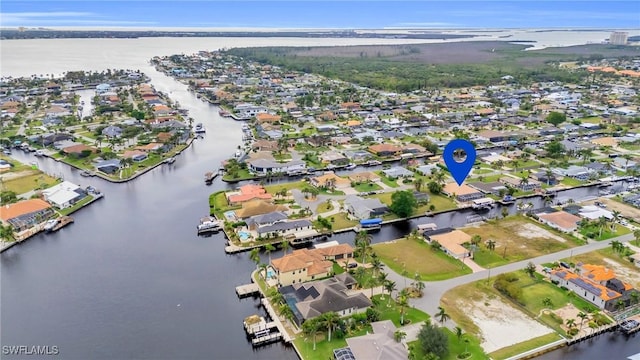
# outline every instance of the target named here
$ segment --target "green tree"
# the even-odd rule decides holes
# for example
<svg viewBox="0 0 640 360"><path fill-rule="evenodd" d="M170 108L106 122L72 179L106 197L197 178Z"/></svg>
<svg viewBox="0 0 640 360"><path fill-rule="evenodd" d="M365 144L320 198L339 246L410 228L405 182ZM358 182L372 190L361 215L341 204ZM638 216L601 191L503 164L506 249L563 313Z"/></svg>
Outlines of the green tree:
<svg viewBox="0 0 640 360"><path fill-rule="evenodd" d="M524 270L529 276L533 278L535 274L536 270L536 267L534 263L533 262L529 262L525 268Z"/></svg>
<svg viewBox="0 0 640 360"><path fill-rule="evenodd" d="M545 150L547 151L549 157L553 158L557 158L562 156L565 152L565 148L563 144L558 141L551 141L545 146Z"/></svg>
<svg viewBox="0 0 640 360"><path fill-rule="evenodd" d="M264 247L266 253L267 253L269 261L269 264L271 264L271 252L276 250L276 248L271 244L266 244Z"/></svg>
<svg viewBox="0 0 640 360"><path fill-rule="evenodd" d="M259 253L259 248L255 248L251 250L249 254L249 258L254 262L256 263L256 267L257 266L260 264L261 260Z"/></svg>
<svg viewBox="0 0 640 360"><path fill-rule="evenodd" d="M415 179L414 183L414 187L417 192L420 192L424 184L424 179L419 177Z"/></svg>
<svg viewBox="0 0 640 360"><path fill-rule="evenodd" d="M438 308L438 312L435 316L441 324L442 324L450 319L450 315L447 313L446 312L444 308L439 306Z"/></svg>
<svg viewBox="0 0 640 360"><path fill-rule="evenodd" d="M432 354L436 356L436 358L443 358L448 352L448 338L445 332L440 328L428 322L426 322L419 331L418 336L418 340L421 348L424 354Z"/></svg>
<svg viewBox="0 0 640 360"><path fill-rule="evenodd" d="M362 264L366 264L366 255L370 248L370 245L373 238L368 232L363 230L363 231L358 232L356 236L355 243L360 252L361 256L361 260Z"/></svg>
<svg viewBox="0 0 640 360"><path fill-rule="evenodd" d="M404 332L400 330L396 330L394 333L394 340L399 343L405 338L407 334Z"/></svg>
<svg viewBox="0 0 640 360"><path fill-rule="evenodd" d="M316 348L316 336L320 328L319 323L315 317L314 319L310 319L305 321L302 325L302 329L305 336L309 336L313 338L313 349L315 352Z"/></svg>
<svg viewBox="0 0 640 360"><path fill-rule="evenodd" d="M587 314L583 312L579 312L576 316L580 318L581 319L580 324L580 331L582 328L583 324L585 320L588 316Z"/></svg>
<svg viewBox="0 0 640 360"><path fill-rule="evenodd" d="M440 184L434 181L432 181L427 184L427 186L428 190L433 194L439 194L442 192L443 186Z"/></svg>
<svg viewBox="0 0 640 360"><path fill-rule="evenodd" d="M384 290L385 289L389 294L389 298L388 303L389 303L392 296L393 291L397 290L396 283L393 281L387 281L383 283Z"/></svg>
<svg viewBox="0 0 640 360"><path fill-rule="evenodd" d="M489 239L486 244L488 250L492 251L495 250L496 242L494 240L490 239Z"/></svg>
<svg viewBox="0 0 640 360"><path fill-rule="evenodd" d="M635 239L636 246L640 246L640 229L638 229L633 232L633 235Z"/></svg>
<svg viewBox="0 0 640 360"><path fill-rule="evenodd" d="M560 124L566 121L566 115L562 113L556 112L550 112L548 116L545 119L547 122L552 124L557 127Z"/></svg>
<svg viewBox="0 0 640 360"><path fill-rule="evenodd" d="M323 314L320 316L320 320L319 320L322 325L323 328L327 329L328 333L328 341L331 342L332 331L334 330L336 325L340 322L340 318L337 313L336 313L332 311Z"/></svg>
<svg viewBox="0 0 640 360"><path fill-rule="evenodd" d="M553 303L551 299L552 298L546 297L542 300L543 305L548 308L551 308L553 305Z"/></svg>
<svg viewBox="0 0 640 360"><path fill-rule="evenodd" d="M408 300L408 293L406 289L406 288L401 290L396 299L397 305L400 306L400 326L404 325L404 317L407 305L408 306L409 305Z"/></svg>
<svg viewBox="0 0 640 360"><path fill-rule="evenodd" d="M395 192L391 197L392 202L390 208L391 211L400 217L403 218L409 217L414 211L417 206L417 202L413 193L409 191L404 190Z"/></svg>

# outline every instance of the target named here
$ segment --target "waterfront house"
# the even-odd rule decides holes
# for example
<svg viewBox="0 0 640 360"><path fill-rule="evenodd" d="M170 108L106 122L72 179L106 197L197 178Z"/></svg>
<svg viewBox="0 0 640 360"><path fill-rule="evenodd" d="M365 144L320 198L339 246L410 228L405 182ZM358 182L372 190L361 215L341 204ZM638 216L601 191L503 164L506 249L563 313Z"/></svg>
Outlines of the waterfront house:
<svg viewBox="0 0 640 360"><path fill-rule="evenodd" d="M308 233L313 229L313 225L308 219L299 219L295 220L289 220L276 222L272 224L258 227L256 231L259 237L263 238L278 237L278 236L287 238L291 237L295 239L299 235Z"/></svg>
<svg viewBox="0 0 640 360"><path fill-rule="evenodd" d="M382 215L389 211L388 207L377 198L364 198L354 195L347 195L344 201L344 206L350 215L362 220L381 216Z"/></svg>
<svg viewBox="0 0 640 360"><path fill-rule="evenodd" d="M329 164L337 166L341 166L346 165L349 163L349 159L347 157L340 153L335 151L328 151L323 153L319 156L324 164Z"/></svg>
<svg viewBox="0 0 640 360"><path fill-rule="evenodd" d="M82 144L74 144L76 145L67 146L61 149L65 154L70 155L81 156L84 154L90 154L96 152L96 148Z"/></svg>
<svg viewBox="0 0 640 360"><path fill-rule="evenodd" d="M522 191L533 191L537 189L541 188L541 183L535 180L531 179L527 179L524 182L523 179L511 177L512 176L505 176L500 178L500 182L504 184L509 187L513 187Z"/></svg>
<svg viewBox="0 0 640 360"><path fill-rule="evenodd" d="M128 159L127 158L133 159L131 160L135 162L140 162L146 160L148 157L148 153L138 150L128 150L123 153L122 158Z"/></svg>
<svg viewBox="0 0 640 360"><path fill-rule="evenodd" d="M503 183L497 182L486 182L488 183L480 182L472 182L467 185L473 188L477 189L485 194L491 194L497 196L499 196L501 192L505 193L507 191L507 187Z"/></svg>
<svg viewBox="0 0 640 360"><path fill-rule="evenodd" d="M327 312L335 312L341 317L365 312L368 307L372 306L372 302L363 293L350 291L352 287L356 282L354 278L348 273L344 273L328 279L303 283L298 283L282 287L278 290L285 298L293 311L296 324L300 325L306 320L318 317Z"/></svg>
<svg viewBox="0 0 640 360"><path fill-rule="evenodd" d="M271 260L271 267L275 270L278 286L286 286L297 283L301 283L329 276L332 272L333 263L325 258L317 249L299 249L287 254L280 258Z"/></svg>
<svg viewBox="0 0 640 360"><path fill-rule="evenodd" d="M76 184L64 180L62 183L52 186L52 187L42 191L42 195L47 202L59 209L63 209L71 206L82 199L87 196L86 191Z"/></svg>
<svg viewBox="0 0 640 360"><path fill-rule="evenodd" d="M348 179L352 182L360 183L365 182L377 182L381 180L380 176L376 174L373 172L368 171L364 171L364 172L353 173L353 174L348 175Z"/></svg>
<svg viewBox="0 0 640 360"><path fill-rule="evenodd" d="M27 229L33 226L44 222L54 215L54 212L51 205L45 201L40 199L31 199L27 200L23 200L16 203L10 204L0 207L0 220L5 224L11 225L15 231L19 232Z"/></svg>
<svg viewBox="0 0 640 360"><path fill-rule="evenodd" d="M256 230L261 227L266 226L272 225L276 223L284 221L288 219L288 216L283 212L279 211L275 211L269 213L253 216L245 220L247 227L251 230Z"/></svg>
<svg viewBox="0 0 640 360"><path fill-rule="evenodd" d="M309 183L314 186L320 188L329 188L344 189L350 187L351 182L347 179L338 176L333 172L326 172L322 175L309 178Z"/></svg>
<svg viewBox="0 0 640 360"><path fill-rule="evenodd" d="M414 174L413 172L403 167L399 166L395 166L388 169L383 170L383 173L389 178L400 178L400 177L404 178L413 176Z"/></svg>
<svg viewBox="0 0 640 360"><path fill-rule="evenodd" d="M581 219L580 217L571 214L564 211L554 211L556 212L539 213L537 215L540 221L552 227L564 232L571 232L576 230Z"/></svg>
<svg viewBox="0 0 640 360"><path fill-rule="evenodd" d="M242 208L234 211L236 218L241 219L245 219L250 217L269 213L277 211L283 211L287 210L287 207L283 205L277 205L273 204L269 201L258 199L254 199L242 203Z"/></svg>
<svg viewBox="0 0 640 360"><path fill-rule="evenodd" d="M249 167L250 171L256 174L279 173L285 173L293 171L298 171L306 169L306 163L301 160L293 160L286 162L281 163L273 160L259 158L254 160L247 160Z"/></svg>
<svg viewBox="0 0 640 360"><path fill-rule="evenodd" d="M449 183L445 184L442 191L446 195L455 199L460 202L469 202L473 200L482 198L485 196L482 192L475 189L465 184L459 185L453 181Z"/></svg>
<svg viewBox="0 0 640 360"><path fill-rule="evenodd" d="M94 165L97 170L107 174L112 174L119 170L121 167L121 161L118 159L111 159L109 160L105 160L98 162L98 163Z"/></svg>
<svg viewBox="0 0 640 360"><path fill-rule="evenodd" d="M272 195L266 192L263 186L259 185L251 184L240 187L238 191L232 192L228 192L225 194L227 201L230 206L238 205L244 202L256 199L268 200L272 200Z"/></svg>
<svg viewBox="0 0 640 360"><path fill-rule="evenodd" d="M372 333L360 336L347 338L346 340L348 347L333 350L335 360L369 360L373 359L396 360L405 360L409 358L408 350L402 343L395 340L395 333L397 329L391 320L384 320L371 323Z"/></svg>
<svg viewBox="0 0 640 360"><path fill-rule="evenodd" d="M368 147L369 152L375 155L380 157L384 157L397 156L401 152L401 148L399 146L391 144L376 144Z"/></svg>
<svg viewBox="0 0 640 360"><path fill-rule="evenodd" d="M638 292L629 284L621 281L615 277L614 271L605 267L601 266L585 264L586 265L579 264L575 272L569 269L563 268L551 271L550 276L551 281L562 287L565 287L577 295L601 309L609 311L613 311L620 310L618 303L621 302L626 307L632 304L632 294Z"/></svg>
<svg viewBox="0 0 640 360"><path fill-rule="evenodd" d="M346 157L352 161L364 161L368 160L372 158L372 154L366 151L362 150L346 150L343 152Z"/></svg>
<svg viewBox="0 0 640 360"><path fill-rule="evenodd" d="M436 241L441 246L442 250L450 256L456 259L463 259L471 256L471 252L462 245L471 241L471 236L460 230L455 230L448 228L429 231L426 231L423 235L429 243Z"/></svg>
<svg viewBox="0 0 640 360"><path fill-rule="evenodd" d="M531 177L537 180L542 183L549 185L549 186L558 184L558 180L555 175L551 172L547 173L546 171L541 171L531 175Z"/></svg>

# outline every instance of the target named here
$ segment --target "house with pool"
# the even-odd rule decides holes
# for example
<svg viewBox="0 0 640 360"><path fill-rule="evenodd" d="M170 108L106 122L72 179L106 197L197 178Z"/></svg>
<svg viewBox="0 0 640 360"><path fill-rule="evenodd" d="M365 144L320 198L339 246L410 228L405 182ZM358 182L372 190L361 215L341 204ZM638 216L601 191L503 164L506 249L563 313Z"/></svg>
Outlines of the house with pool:
<svg viewBox="0 0 640 360"><path fill-rule="evenodd" d="M291 253L277 259L272 259L270 265L274 269L278 287L302 283L327 277L331 275L333 271L333 261L343 261L346 259L353 258L354 249L348 244L339 244L332 246L324 247L313 249L303 249L295 250Z"/></svg>

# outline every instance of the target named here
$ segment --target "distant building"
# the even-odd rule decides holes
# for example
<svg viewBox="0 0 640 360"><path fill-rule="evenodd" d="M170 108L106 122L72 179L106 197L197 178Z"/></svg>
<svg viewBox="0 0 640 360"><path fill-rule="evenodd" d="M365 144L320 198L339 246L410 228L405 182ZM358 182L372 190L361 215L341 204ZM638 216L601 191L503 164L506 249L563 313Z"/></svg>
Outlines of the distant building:
<svg viewBox="0 0 640 360"><path fill-rule="evenodd" d="M613 45L626 45L627 43L628 37L628 33L626 32L612 32L609 38L609 43Z"/></svg>

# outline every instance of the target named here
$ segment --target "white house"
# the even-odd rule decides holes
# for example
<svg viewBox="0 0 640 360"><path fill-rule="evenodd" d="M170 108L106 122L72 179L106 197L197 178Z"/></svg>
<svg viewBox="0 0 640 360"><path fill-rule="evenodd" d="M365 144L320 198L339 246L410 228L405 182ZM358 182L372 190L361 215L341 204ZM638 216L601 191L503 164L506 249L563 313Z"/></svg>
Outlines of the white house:
<svg viewBox="0 0 640 360"><path fill-rule="evenodd" d="M282 163L270 160L264 159L257 159L252 161L248 161L249 167L252 172L257 174L278 173L286 173L292 171L298 171L306 169L306 163L301 160L293 160L288 162Z"/></svg>
<svg viewBox="0 0 640 360"><path fill-rule="evenodd" d="M72 206L76 202L86 196L86 192L79 186L68 181L63 181L63 182L45 190L42 193L46 201L59 209L63 209Z"/></svg>

